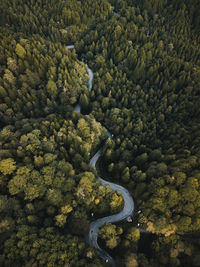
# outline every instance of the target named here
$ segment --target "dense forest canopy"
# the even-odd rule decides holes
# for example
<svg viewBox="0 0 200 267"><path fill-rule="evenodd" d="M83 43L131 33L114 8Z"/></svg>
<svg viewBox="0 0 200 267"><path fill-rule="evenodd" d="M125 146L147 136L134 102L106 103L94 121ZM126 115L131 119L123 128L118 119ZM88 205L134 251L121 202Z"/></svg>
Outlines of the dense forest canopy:
<svg viewBox="0 0 200 267"><path fill-rule="evenodd" d="M94 0L79 1L28 0L24 3L18 0L1 0L0 13L0 199L0 266L108 266L105 262L98 257L96 250L88 245L85 239L90 222L95 219L118 212L123 208L123 199L119 192L115 192L108 186L102 186L97 179L97 172L107 179L125 186L132 194L136 207L132 223L124 222L117 224L106 223L99 231L99 243L115 258L117 265L123 267L200 266L200 63L200 2L196 0ZM103 148L97 169L90 167L89 160L101 145ZM88 91L88 65L94 72L93 89ZM76 113L73 108L79 102L81 106L81 113ZM113 139L107 139L107 133L103 125L113 134ZM66 45L74 43L75 49L67 49Z"/></svg>

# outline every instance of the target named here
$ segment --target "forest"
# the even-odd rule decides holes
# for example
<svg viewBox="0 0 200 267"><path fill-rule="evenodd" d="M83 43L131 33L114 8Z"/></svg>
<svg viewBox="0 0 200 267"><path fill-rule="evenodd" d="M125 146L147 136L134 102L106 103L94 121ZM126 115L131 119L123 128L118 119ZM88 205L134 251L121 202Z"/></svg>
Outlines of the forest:
<svg viewBox="0 0 200 267"><path fill-rule="evenodd" d="M96 219L119 212L124 204L120 192L114 191L108 186L104 186L96 179L99 173L105 179L121 185L128 189L134 199L135 209L132 222L107 223L100 229L98 242L115 260L118 267L137 267L200 266L200 65L200 2L196 0L89 0L81 1L41 0L35 1L1 0L0 11L0 190L0 266L5 267L69 266L74 267L83 266L98 267L109 266L86 241L89 224ZM89 160L102 145L102 154L95 168L89 165ZM94 72L93 89L88 91L88 65ZM74 112L74 107L79 102L81 107L81 113ZM113 138L109 140L104 126L113 134ZM74 49L67 49L67 46L74 43Z"/></svg>

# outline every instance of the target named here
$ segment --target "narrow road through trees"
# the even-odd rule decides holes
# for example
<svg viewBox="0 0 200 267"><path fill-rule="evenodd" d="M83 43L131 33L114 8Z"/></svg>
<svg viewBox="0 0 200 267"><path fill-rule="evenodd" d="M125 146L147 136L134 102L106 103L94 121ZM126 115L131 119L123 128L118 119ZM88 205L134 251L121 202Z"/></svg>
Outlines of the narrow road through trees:
<svg viewBox="0 0 200 267"><path fill-rule="evenodd" d="M132 197L128 191L128 190L121 186L110 182L106 181L100 177L98 177L98 179L101 183L103 185L109 185L114 191L118 190L121 194L124 200L124 207L119 213L109 216L98 219L90 224L88 236L88 241L91 246L95 247L98 251L99 256L102 258L111 265L111 266L116 267L115 261L114 260L107 252L100 248L97 241L98 237L98 234L99 230L104 223L108 222L113 223L118 222L124 220L128 217L133 215L134 209L134 202ZM99 158L101 154L101 147L97 152L90 160L90 165L91 167L95 167L96 163ZM88 68L89 79L88 84L88 90L90 91L92 90L93 74L92 69ZM78 103L75 107L75 112L79 112L81 111L80 106ZM69 49L73 49L75 45L68 45L70 46L65 46ZM112 134L107 130L108 136L108 138L112 138Z"/></svg>

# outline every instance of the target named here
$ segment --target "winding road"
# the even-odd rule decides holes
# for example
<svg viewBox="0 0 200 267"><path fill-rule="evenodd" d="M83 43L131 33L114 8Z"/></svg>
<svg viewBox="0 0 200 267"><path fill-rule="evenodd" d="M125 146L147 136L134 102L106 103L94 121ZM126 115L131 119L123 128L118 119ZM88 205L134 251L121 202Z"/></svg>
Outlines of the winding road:
<svg viewBox="0 0 200 267"><path fill-rule="evenodd" d="M124 200L124 206L122 210L118 213L113 215L101 218L94 221L90 224L89 231L87 239L90 245L96 248L100 257L102 258L111 265L111 266L116 267L116 265L114 259L104 250L100 248L97 241L98 237L99 228L101 228L102 227L104 223L108 222L112 223L117 222L124 220L130 216L132 216L134 211L134 202L132 197L128 191L128 190L121 186L110 182L106 181L100 177L96 178L100 181L102 185L109 185L114 191L118 190L121 194ZM96 167L96 163L99 158L101 154L101 147L97 152L90 160L90 166L92 167ZM93 71L89 68L88 68L89 79L88 84L88 88L90 92L92 88L93 77ZM75 107L75 112L80 112L80 106L78 103ZM65 47L69 49L74 49L74 45L69 45ZM112 137L111 133L107 130L108 136L108 138L112 138Z"/></svg>

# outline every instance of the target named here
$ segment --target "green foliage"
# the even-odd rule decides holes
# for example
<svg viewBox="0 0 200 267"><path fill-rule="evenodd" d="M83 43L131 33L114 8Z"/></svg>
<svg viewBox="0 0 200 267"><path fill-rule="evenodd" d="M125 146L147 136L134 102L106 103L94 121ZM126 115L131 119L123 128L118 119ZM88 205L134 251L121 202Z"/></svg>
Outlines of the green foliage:
<svg viewBox="0 0 200 267"><path fill-rule="evenodd" d="M3 173L5 175L9 175L13 173L15 171L16 167L16 162L11 158L6 158L8 159L1 160L0 163L0 169L1 173Z"/></svg>
<svg viewBox="0 0 200 267"><path fill-rule="evenodd" d="M118 227L115 226L110 223L105 223L105 225L99 230L99 234L102 239L106 240L106 246L111 249L115 248L119 242L120 241L120 237L119 237L122 233L123 232L122 228Z"/></svg>
<svg viewBox="0 0 200 267"><path fill-rule="evenodd" d="M200 25L199 0L164 0L118 1L112 0L60 1L28 1L22 4L19 0L2 0L0 7L0 23L1 27L0 40L0 177L0 231L1 245L0 266L104 266L95 252L83 240L83 236L87 234L92 212L97 216L119 212L123 206L123 197L117 192L113 192L108 185L104 187L95 179L96 171L88 165L90 157L102 145L102 154L99 170L107 177L118 183L123 183L130 189L137 207L141 211L132 223L140 222L141 236L138 228L129 223L118 226L107 224L100 229L100 236L107 247L114 250L118 266L198 266L199 262L200 198L199 188L200 146L199 102L200 66L199 31ZM88 68L84 61L94 70L93 90L88 91ZM99 122L106 126L114 136L105 142L107 135ZM79 102L81 107L83 115L73 112L74 105ZM75 44L75 49L67 49L66 44Z"/></svg>
<svg viewBox="0 0 200 267"><path fill-rule="evenodd" d="M127 267L138 267L137 255L133 253L129 254L126 256L125 265Z"/></svg>
<svg viewBox="0 0 200 267"><path fill-rule="evenodd" d="M126 237L130 242L137 242L140 238L140 232L138 228L132 227L131 229L130 227L128 234L127 233Z"/></svg>
<svg viewBox="0 0 200 267"><path fill-rule="evenodd" d="M24 59L24 58L26 54L26 50L23 48L24 47L19 44L17 44L16 47L15 51L18 56L22 59Z"/></svg>
<svg viewBox="0 0 200 267"><path fill-rule="evenodd" d="M81 94L80 98L80 102L81 108L83 111L83 112L87 112L89 108L89 102L88 98L86 94Z"/></svg>
<svg viewBox="0 0 200 267"><path fill-rule="evenodd" d="M58 94L58 90L55 82L51 80L49 80L46 87L48 93L50 97L52 97L56 98L57 94Z"/></svg>

